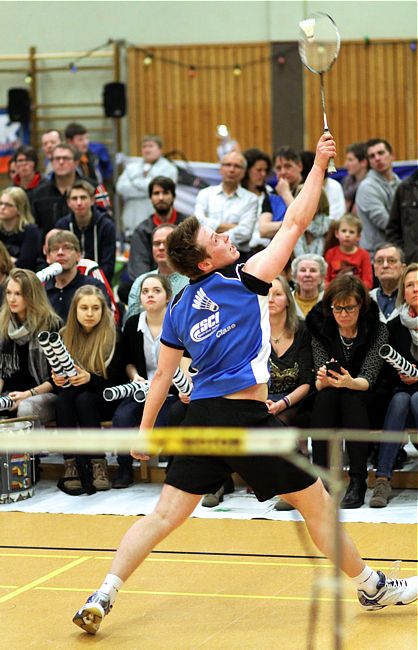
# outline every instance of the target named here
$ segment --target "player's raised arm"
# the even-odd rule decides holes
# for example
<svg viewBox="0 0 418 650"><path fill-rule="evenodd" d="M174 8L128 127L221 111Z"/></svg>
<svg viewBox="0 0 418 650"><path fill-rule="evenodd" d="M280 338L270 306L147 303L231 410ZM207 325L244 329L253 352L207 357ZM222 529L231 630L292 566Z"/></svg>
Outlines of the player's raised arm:
<svg viewBox="0 0 418 650"><path fill-rule="evenodd" d="M290 205L287 210L282 226L265 249L252 257L245 263L245 270L255 276L267 282L271 282L284 268L296 243L310 223L316 213L323 184L324 174L328 164L328 160L336 155L336 145L330 133L324 133L318 141L314 163L301 191Z"/></svg>

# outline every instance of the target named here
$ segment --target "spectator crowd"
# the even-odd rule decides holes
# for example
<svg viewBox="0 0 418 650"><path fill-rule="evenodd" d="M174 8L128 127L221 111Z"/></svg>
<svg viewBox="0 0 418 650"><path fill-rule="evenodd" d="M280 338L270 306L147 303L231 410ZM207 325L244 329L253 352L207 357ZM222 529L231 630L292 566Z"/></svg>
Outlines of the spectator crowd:
<svg viewBox="0 0 418 650"><path fill-rule="evenodd" d="M70 123L63 133L53 128L41 135L42 158L32 146L19 146L9 164L9 185L0 193L0 390L14 402L4 416L32 417L38 428L53 420L60 427L100 427L102 420L112 420L114 428L137 426L144 406L131 397L107 402L102 394L106 387L150 381L156 371L163 319L169 302L189 281L169 266L165 246L167 238L188 216L175 209L178 167L164 156L161 136L144 135L140 159L129 163L113 183L111 163L101 147L94 147L83 124ZM277 427L298 426L309 436L309 429L381 429L384 433L418 427L418 380L394 369L379 356L380 347L388 343L415 367L418 361L418 169L401 182L393 169L393 150L388 141L378 137L347 146L345 164L348 173L341 183L326 175L314 220L296 243L291 259L270 288L269 301L271 353L269 395L265 407L276 417ZM266 247L281 227L287 209L301 190L314 159L310 152L298 152L284 145L271 155L255 147L241 152L237 144L221 156L219 184L199 190L193 212L201 224L228 239L240 254L239 264ZM341 507L358 508L365 503L369 462L375 463L377 479L370 502L371 507L385 507L390 500L392 471L404 461L403 446L383 440L377 448L366 441L345 441L349 482ZM83 456L76 451L64 457L64 472L57 486L68 494L77 495L112 488L104 455ZM40 331L58 332L75 362L76 373L68 379L50 369L37 339ZM157 426L180 425L190 398L173 386L160 412ZM127 266L116 275L116 228L108 189L122 199L123 240L130 243ZM132 458L121 456L113 487L124 488L133 482ZM312 443L312 462L329 467L328 443L315 439ZM229 484L204 499L205 506L217 505L233 487ZM60 272L42 282L37 273L53 264L60 264ZM190 359L185 357L183 370L189 378ZM300 453L308 454L308 446L301 440Z"/></svg>

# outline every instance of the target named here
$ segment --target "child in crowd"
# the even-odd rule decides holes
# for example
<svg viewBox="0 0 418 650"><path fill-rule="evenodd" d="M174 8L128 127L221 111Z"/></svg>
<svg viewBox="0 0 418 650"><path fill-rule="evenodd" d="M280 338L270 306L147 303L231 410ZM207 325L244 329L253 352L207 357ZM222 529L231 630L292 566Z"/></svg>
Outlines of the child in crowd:
<svg viewBox="0 0 418 650"><path fill-rule="evenodd" d="M360 219L356 216L352 214L345 214L335 225L335 236L339 244L328 249L325 254L325 259L328 264L326 278L326 286L339 275L346 274L354 275L360 279L369 290L373 287L373 275L370 257L366 250L358 246L362 229L362 225Z"/></svg>

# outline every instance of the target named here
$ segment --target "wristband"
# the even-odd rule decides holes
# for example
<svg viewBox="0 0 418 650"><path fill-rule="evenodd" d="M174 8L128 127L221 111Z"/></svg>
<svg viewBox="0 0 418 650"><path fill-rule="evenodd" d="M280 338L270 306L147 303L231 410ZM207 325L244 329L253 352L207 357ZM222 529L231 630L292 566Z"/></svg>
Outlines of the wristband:
<svg viewBox="0 0 418 650"><path fill-rule="evenodd" d="M290 399L286 396L285 395L282 399L285 403L286 404L286 408L290 408L291 404Z"/></svg>
<svg viewBox="0 0 418 650"><path fill-rule="evenodd" d="M30 390L31 396L34 396L38 394L36 388L31 388Z"/></svg>

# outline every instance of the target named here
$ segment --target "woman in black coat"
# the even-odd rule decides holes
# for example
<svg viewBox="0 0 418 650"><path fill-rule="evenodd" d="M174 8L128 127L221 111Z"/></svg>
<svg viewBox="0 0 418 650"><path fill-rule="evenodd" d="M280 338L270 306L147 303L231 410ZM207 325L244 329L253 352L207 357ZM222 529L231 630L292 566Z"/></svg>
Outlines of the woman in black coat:
<svg viewBox="0 0 418 650"><path fill-rule="evenodd" d="M340 428L368 430L370 426L369 410L383 362L378 353L381 346L388 341L388 333L385 325L379 321L378 306L369 298L367 290L358 278L345 275L332 280L325 292L323 299L307 316L306 324L312 336L312 346L316 377L315 385L317 390L313 406L311 423L312 429ZM363 504L366 491L368 443L360 441L345 441L350 465L349 469L350 483L342 502L342 508L358 508ZM323 466L328 466L328 444L323 441L313 441L313 461ZM336 362L334 369L328 367L330 361Z"/></svg>

